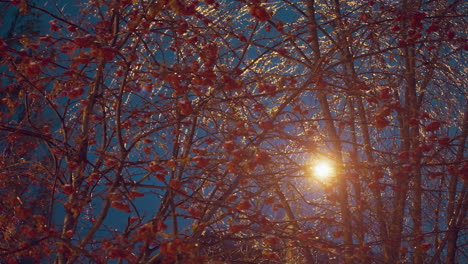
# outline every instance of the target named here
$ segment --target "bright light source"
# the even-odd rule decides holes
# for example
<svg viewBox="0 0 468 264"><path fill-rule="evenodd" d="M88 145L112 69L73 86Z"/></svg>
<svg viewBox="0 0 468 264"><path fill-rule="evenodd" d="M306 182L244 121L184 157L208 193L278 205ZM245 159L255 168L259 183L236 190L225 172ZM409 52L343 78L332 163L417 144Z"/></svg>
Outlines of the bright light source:
<svg viewBox="0 0 468 264"><path fill-rule="evenodd" d="M333 176L334 172L333 166L328 162L326 161L319 161L313 165L313 173L314 177L321 181L326 181L330 179Z"/></svg>

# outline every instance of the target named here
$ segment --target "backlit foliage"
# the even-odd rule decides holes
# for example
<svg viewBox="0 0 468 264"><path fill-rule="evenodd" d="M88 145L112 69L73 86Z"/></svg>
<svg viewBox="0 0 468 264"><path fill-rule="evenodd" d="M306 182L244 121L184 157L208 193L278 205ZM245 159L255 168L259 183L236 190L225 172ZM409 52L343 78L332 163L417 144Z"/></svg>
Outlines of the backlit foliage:
<svg viewBox="0 0 468 264"><path fill-rule="evenodd" d="M33 16L43 22L38 30L13 33L0 39L0 147L0 257L7 263L38 260L57 263L106 263L112 261L136 263L462 263L468 260L462 249L465 243L468 163L465 155L468 120L466 70L465 1L370 1L203 0L134 0L37 2L18 0L0 2L2 10L25 17ZM326 184L312 177L311 162L325 159L332 163L334 176Z"/></svg>

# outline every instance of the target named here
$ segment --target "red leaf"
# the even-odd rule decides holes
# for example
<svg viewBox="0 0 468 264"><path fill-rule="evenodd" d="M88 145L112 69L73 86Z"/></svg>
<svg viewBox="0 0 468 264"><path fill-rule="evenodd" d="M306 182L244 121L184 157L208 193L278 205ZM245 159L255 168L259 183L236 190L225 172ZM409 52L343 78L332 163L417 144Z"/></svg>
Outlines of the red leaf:
<svg viewBox="0 0 468 264"><path fill-rule="evenodd" d="M270 155L269 154L265 152L260 151L256 153L254 160L255 163L260 165L264 165L268 163L271 159Z"/></svg>
<svg viewBox="0 0 468 264"><path fill-rule="evenodd" d="M207 151L207 149L205 148L193 148L192 152L198 154L202 155L206 153Z"/></svg>
<svg viewBox="0 0 468 264"><path fill-rule="evenodd" d="M277 51L279 55L284 56L288 55L288 53L286 49L284 48L279 48Z"/></svg>
<svg viewBox="0 0 468 264"><path fill-rule="evenodd" d="M378 129L382 129L388 126L390 123L386 118L379 115L377 117L376 115L375 122L376 126Z"/></svg>
<svg viewBox="0 0 468 264"><path fill-rule="evenodd" d="M425 112L422 112L419 117L421 119L425 119L430 118L429 114Z"/></svg>
<svg viewBox="0 0 468 264"><path fill-rule="evenodd" d="M147 124L145 120L138 120L137 122L137 126L141 128L145 126Z"/></svg>
<svg viewBox="0 0 468 264"><path fill-rule="evenodd" d="M30 62L25 68L25 75L28 77L34 77L38 76L41 72L41 68L39 64L35 62Z"/></svg>
<svg viewBox="0 0 468 264"><path fill-rule="evenodd" d="M302 111L301 106L299 105L294 105L292 109L294 112L298 112L301 113Z"/></svg>
<svg viewBox="0 0 468 264"><path fill-rule="evenodd" d="M178 108L180 109L180 113L183 115L188 115L192 113L193 112L192 103L190 100L184 99L186 100L182 100L177 103Z"/></svg>
<svg viewBox="0 0 468 264"><path fill-rule="evenodd" d="M160 165L155 161L151 161L149 164L149 168L151 171L166 172L165 168Z"/></svg>
<svg viewBox="0 0 468 264"><path fill-rule="evenodd" d="M67 230L65 233L65 234L68 238L72 238L73 237L75 233L74 230Z"/></svg>
<svg viewBox="0 0 468 264"><path fill-rule="evenodd" d="M148 144L149 144L153 143L153 140L149 138L145 138L143 141Z"/></svg>
<svg viewBox="0 0 468 264"><path fill-rule="evenodd" d="M249 226L245 225L231 225L229 228L229 232L233 232L234 233L244 230Z"/></svg>
<svg viewBox="0 0 468 264"><path fill-rule="evenodd" d="M271 196L269 197L267 197L264 202L267 206L268 205L272 204L276 201L275 197Z"/></svg>
<svg viewBox="0 0 468 264"><path fill-rule="evenodd" d="M446 137L438 139L438 143L443 146L448 146L450 142L450 138Z"/></svg>
<svg viewBox="0 0 468 264"><path fill-rule="evenodd" d="M245 186L249 184L250 182L251 181L247 178L242 178L239 182L239 183L241 186Z"/></svg>
<svg viewBox="0 0 468 264"><path fill-rule="evenodd" d="M58 25L57 26L57 22L56 20L52 20L50 21L49 22L51 31L54 31L55 32L59 30L60 29Z"/></svg>
<svg viewBox="0 0 468 264"><path fill-rule="evenodd" d="M278 253L272 252L268 252L264 251L263 250L262 255L265 259L271 260L275 260L279 261L280 259L280 257L276 254Z"/></svg>
<svg viewBox="0 0 468 264"><path fill-rule="evenodd" d="M333 237L338 238L343 236L343 231L340 230L338 231L333 232Z"/></svg>
<svg viewBox="0 0 468 264"><path fill-rule="evenodd" d="M424 143L422 143L418 146L418 150L422 152L427 152L431 150L432 149L432 145L428 145Z"/></svg>
<svg viewBox="0 0 468 264"><path fill-rule="evenodd" d="M160 181L164 182L165 180L165 175L163 174L157 173L153 176L156 176L154 177Z"/></svg>
<svg viewBox="0 0 468 264"><path fill-rule="evenodd" d="M380 184L379 182L374 181L370 183L369 186L370 189L376 191L381 191L385 190L385 186Z"/></svg>
<svg viewBox="0 0 468 264"><path fill-rule="evenodd" d="M256 5L251 5L250 8L249 12L252 16L260 21L266 21L271 18L271 16L269 12L264 8Z"/></svg>
<svg viewBox="0 0 468 264"><path fill-rule="evenodd" d="M435 32L439 30L441 28L438 25L433 23L434 24L432 24L426 29L426 33L428 34L432 34L430 33Z"/></svg>
<svg viewBox="0 0 468 264"><path fill-rule="evenodd" d="M123 249L119 248L111 248L107 253L110 259L126 259L131 253Z"/></svg>
<svg viewBox="0 0 468 264"><path fill-rule="evenodd" d="M265 131L268 130L272 130L274 127L273 122L269 121L263 121L259 123L259 128Z"/></svg>
<svg viewBox="0 0 468 264"><path fill-rule="evenodd" d="M242 42L247 42L247 39L243 34L239 33L238 35L237 33L237 38Z"/></svg>
<svg viewBox="0 0 468 264"><path fill-rule="evenodd" d="M200 55L207 69L210 68L215 64L218 53L218 48L216 45L212 44L208 44L204 46L203 45L202 52ZM211 73L214 74L214 72Z"/></svg>
<svg viewBox="0 0 468 264"><path fill-rule="evenodd" d="M229 152L233 151L235 148L235 143L232 141L226 141L223 145L224 149Z"/></svg>
<svg viewBox="0 0 468 264"><path fill-rule="evenodd" d="M111 167L115 166L118 162L115 160L111 158L106 158L105 163L105 165Z"/></svg>
<svg viewBox="0 0 468 264"><path fill-rule="evenodd" d="M101 47L103 48L99 48L97 53L97 57L106 60L111 60L115 57L116 53L114 49L109 47Z"/></svg>
<svg viewBox="0 0 468 264"><path fill-rule="evenodd" d="M204 140L205 143L209 145L215 142L215 139L211 138L208 138Z"/></svg>
<svg viewBox="0 0 468 264"><path fill-rule="evenodd" d="M228 198L227 196L226 202L231 203L235 201L238 197L234 194L230 195Z"/></svg>
<svg viewBox="0 0 468 264"><path fill-rule="evenodd" d="M143 149L144 153L149 155L150 154L152 153L151 149L152 148L148 146L144 146Z"/></svg>
<svg viewBox="0 0 468 264"><path fill-rule="evenodd" d="M34 229L28 226L24 225L23 224L20 228L21 232L27 236L31 238L33 238L37 236L38 234L38 232Z"/></svg>
<svg viewBox="0 0 468 264"><path fill-rule="evenodd" d="M95 44L95 37L89 34L82 37L78 37L73 39L73 41L75 44L81 48L90 48L94 46Z"/></svg>
<svg viewBox="0 0 468 264"><path fill-rule="evenodd" d="M361 82L357 84L357 87L359 90L366 91L370 90L370 87L364 83L362 82Z"/></svg>
<svg viewBox="0 0 468 264"><path fill-rule="evenodd" d="M81 87L75 87L70 91L68 92L68 96L70 99L74 99L79 97L83 95L84 93L84 89Z"/></svg>
<svg viewBox="0 0 468 264"><path fill-rule="evenodd" d="M224 75L221 77L221 81L224 85L224 89L229 90L236 90L240 88L240 82L228 76Z"/></svg>
<svg viewBox="0 0 468 264"><path fill-rule="evenodd" d="M174 179L171 179L169 183L169 185L172 189L177 190L179 190L182 186L182 182L178 180Z"/></svg>
<svg viewBox="0 0 468 264"><path fill-rule="evenodd" d="M275 203L274 205L273 203L272 210L276 212L277 211L283 208L284 208L282 204L278 203Z"/></svg>
<svg viewBox="0 0 468 264"><path fill-rule="evenodd" d="M389 88L385 88L385 89L380 90L380 99L385 101L386 100L390 99L392 96L391 97L391 92Z"/></svg>
<svg viewBox="0 0 468 264"><path fill-rule="evenodd" d="M143 193L133 190L129 192L129 195L131 199L133 199L139 197L144 197L145 195Z"/></svg>
<svg viewBox="0 0 468 264"><path fill-rule="evenodd" d="M416 118L414 118L410 119L410 122L409 122L411 126L418 126L420 124L420 120Z"/></svg>
<svg viewBox="0 0 468 264"><path fill-rule="evenodd" d="M260 82L258 85L259 92L273 93L274 92L278 89L277 88L275 85L263 82ZM283 49L284 50L284 54L281 54L280 50L277 51L282 55L286 55L286 51Z"/></svg>
<svg viewBox="0 0 468 264"><path fill-rule="evenodd" d="M378 100L376 98L372 97L368 97L366 98L367 102L369 102L371 104L377 104L378 102Z"/></svg>
<svg viewBox="0 0 468 264"><path fill-rule="evenodd" d="M441 125L441 123L437 121L435 121L430 123L426 126L425 131L428 132L433 132L439 129Z"/></svg>
<svg viewBox="0 0 468 264"><path fill-rule="evenodd" d="M408 247L403 247L399 250L401 254L406 254L408 251Z"/></svg>
<svg viewBox="0 0 468 264"><path fill-rule="evenodd" d="M131 216L128 220L129 224L133 224L138 221L139 218L134 216L132 218Z"/></svg>
<svg viewBox="0 0 468 264"><path fill-rule="evenodd" d="M440 172L430 172L429 174L429 178L431 179L435 179L444 175L444 173Z"/></svg>
<svg viewBox="0 0 468 264"><path fill-rule="evenodd" d="M452 31L451 31L447 33L446 36L447 39L450 40L454 39L454 38L456 34Z"/></svg>
<svg viewBox="0 0 468 264"><path fill-rule="evenodd" d="M111 206L118 210L123 211L129 213L131 212L131 210L128 204L127 204L123 202L116 201L112 201Z"/></svg>
<svg viewBox="0 0 468 264"><path fill-rule="evenodd" d="M167 226L164 222L159 221L154 225L153 226L153 231L155 232L159 232L164 230L168 227Z"/></svg>
<svg viewBox="0 0 468 264"><path fill-rule="evenodd" d="M249 201L244 199L240 201L236 206L237 209L242 211L243 210L248 210L251 206Z"/></svg>
<svg viewBox="0 0 468 264"><path fill-rule="evenodd" d="M174 246L174 242L167 241L163 241L160 246L160 250L163 255L172 256L177 254L177 250L175 244Z"/></svg>
<svg viewBox="0 0 468 264"><path fill-rule="evenodd" d="M123 199L120 193L116 192L111 192L113 193L109 193L108 196L109 199L115 201L121 201Z"/></svg>
<svg viewBox="0 0 468 264"><path fill-rule="evenodd" d="M24 220L29 217L30 217L32 213L31 209L23 206L16 206L14 207L15 215L19 220Z"/></svg>
<svg viewBox="0 0 468 264"><path fill-rule="evenodd" d="M94 183L100 179L100 177L98 173L91 173L86 180L86 184L89 186L93 185Z"/></svg>
<svg viewBox="0 0 468 264"><path fill-rule="evenodd" d="M200 211L195 208L191 207L188 209L188 213L193 217L196 218L200 218L203 214L204 213Z"/></svg>
<svg viewBox="0 0 468 264"><path fill-rule="evenodd" d="M64 184L62 187L62 192L67 195L69 195L75 192L74 187L73 189L72 185L68 184Z"/></svg>
<svg viewBox="0 0 468 264"><path fill-rule="evenodd" d="M208 80L212 81L216 80L217 76L216 73L211 70L208 69L200 73L202 77Z"/></svg>
<svg viewBox="0 0 468 264"><path fill-rule="evenodd" d="M266 244L273 245L277 245L280 241L281 240L278 237L274 236L269 235L271 236L266 236L263 240Z"/></svg>
<svg viewBox="0 0 468 264"><path fill-rule="evenodd" d="M196 166L202 168L208 166L209 162L210 161L206 158L201 156L197 156L192 159L196 162Z"/></svg>
<svg viewBox="0 0 468 264"><path fill-rule="evenodd" d="M449 173L450 174L454 176L458 174L458 170L456 166L454 165L450 165L447 169L447 170Z"/></svg>
<svg viewBox="0 0 468 264"><path fill-rule="evenodd" d="M371 250L371 247L366 245L362 245L364 246L361 246L357 249L362 252L367 252Z"/></svg>
<svg viewBox="0 0 468 264"><path fill-rule="evenodd" d="M421 244L420 247L423 251L426 251L430 249L431 247L432 249L432 244L428 243L423 243L425 244Z"/></svg>

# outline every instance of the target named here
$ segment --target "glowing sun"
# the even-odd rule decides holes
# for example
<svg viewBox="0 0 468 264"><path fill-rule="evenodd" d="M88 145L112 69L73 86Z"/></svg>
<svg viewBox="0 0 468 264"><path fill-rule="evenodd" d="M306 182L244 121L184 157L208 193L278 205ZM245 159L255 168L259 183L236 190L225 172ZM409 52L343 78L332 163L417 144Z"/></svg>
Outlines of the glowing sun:
<svg viewBox="0 0 468 264"><path fill-rule="evenodd" d="M314 164L312 169L313 171L313 176L317 179L321 181L326 181L330 179L333 175L334 173L334 169L330 162L326 161L318 161L318 162Z"/></svg>

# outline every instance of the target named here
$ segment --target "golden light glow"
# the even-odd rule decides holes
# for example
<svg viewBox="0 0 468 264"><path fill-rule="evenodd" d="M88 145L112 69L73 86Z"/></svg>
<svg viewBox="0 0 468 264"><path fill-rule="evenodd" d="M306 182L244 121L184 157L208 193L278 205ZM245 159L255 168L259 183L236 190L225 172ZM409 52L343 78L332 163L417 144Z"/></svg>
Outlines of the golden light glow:
<svg viewBox="0 0 468 264"><path fill-rule="evenodd" d="M328 181L330 178L334 176L334 169L330 162L321 160L323 161L318 161L313 165L312 172L314 177L319 180L325 182L323 181Z"/></svg>

